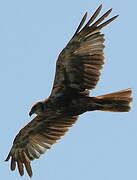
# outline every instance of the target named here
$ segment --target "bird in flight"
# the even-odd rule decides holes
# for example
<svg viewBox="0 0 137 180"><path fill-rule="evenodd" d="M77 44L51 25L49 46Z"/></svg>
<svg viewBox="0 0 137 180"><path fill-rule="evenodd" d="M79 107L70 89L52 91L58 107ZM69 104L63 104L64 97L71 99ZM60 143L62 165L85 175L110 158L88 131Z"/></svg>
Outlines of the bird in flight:
<svg viewBox="0 0 137 180"><path fill-rule="evenodd" d="M21 129L15 138L11 149L5 161L11 159L11 163L10 168L13 171L17 168L21 176L25 175L24 174L24 167L30 177L32 176L31 161L38 158L49 149L50 149L52 145L64 135L70 126L71 127L77 120L79 115L84 113L88 111L92 111L97 110L115 112L128 112L130 109L130 102L132 101L131 94L131 89L127 89L112 93L104 95L96 96L89 96L90 90L94 89L99 79L100 75L100 71L104 63L103 48L104 50L104 34L101 33L101 29L108 24L117 18L117 16L112 17L104 22L104 19L111 13L112 9L110 9L99 18L95 20L101 11L102 5L100 5L85 25L84 26L87 16L87 12L83 17L76 31L71 39L66 46L59 55L56 64L56 70L55 77L52 90L50 95L48 98L33 105L28 115L36 114L36 117L29 122L25 127Z"/></svg>

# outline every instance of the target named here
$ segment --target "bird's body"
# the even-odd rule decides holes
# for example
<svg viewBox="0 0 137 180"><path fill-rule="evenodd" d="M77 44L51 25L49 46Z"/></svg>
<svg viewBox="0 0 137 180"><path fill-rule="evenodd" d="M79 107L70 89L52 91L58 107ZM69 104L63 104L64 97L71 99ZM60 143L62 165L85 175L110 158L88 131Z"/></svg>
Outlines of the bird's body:
<svg viewBox="0 0 137 180"><path fill-rule="evenodd" d="M36 114L36 117L31 121L19 132L14 141L10 152L6 160L7 162L11 157L11 170L15 170L17 164L19 172L21 176L24 174L24 165L30 177L32 174L30 163L33 159L38 158L48 149L59 139L63 136L68 129L70 127L75 123L79 115L84 113L88 111L92 111L97 110L115 112L126 112L130 110L129 104L132 100L131 95L131 89L127 89L113 93L108 94L94 97L89 95L90 90L94 89L97 84L100 75L100 71L104 63L103 48L104 50L104 35L100 31L102 28L114 20L118 16L115 16L105 22L101 22L111 13L112 9L109 10L94 23L95 18L97 17L101 10L102 6L99 7L92 16L84 27L83 26L87 16L87 12L83 17L76 31L71 39L67 45L62 51L59 56L56 65L56 70L55 77L52 90L50 96L46 100L38 102L32 106L29 115Z"/></svg>

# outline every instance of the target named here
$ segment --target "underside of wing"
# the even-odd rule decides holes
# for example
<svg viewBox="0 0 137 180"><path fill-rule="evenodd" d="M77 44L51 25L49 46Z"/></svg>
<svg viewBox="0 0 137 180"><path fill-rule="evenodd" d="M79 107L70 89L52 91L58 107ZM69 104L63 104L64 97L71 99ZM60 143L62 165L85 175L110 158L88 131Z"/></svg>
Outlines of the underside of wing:
<svg viewBox="0 0 137 180"><path fill-rule="evenodd" d="M32 171L31 166L30 164L32 160L37 159L44 153L49 149L50 149L52 145L64 135L68 129L70 127L76 122L77 118L76 116L66 117L62 117L60 116L58 117L51 115L51 117L42 117L38 116L35 118L22 129L21 130L17 135L13 143L13 145L9 154L5 161L8 161L11 157L11 167L10 167L12 171L16 169L16 165L17 167L20 175L23 176L24 174L24 166L30 178L32 175Z"/></svg>
<svg viewBox="0 0 137 180"><path fill-rule="evenodd" d="M102 4L95 12L84 27L83 26L87 16L87 13L85 14L80 23L74 35L67 45L63 50L59 56L56 66L56 71L54 83L51 95L53 97L57 97L61 96L66 93L67 94L66 92L69 88L77 91L81 93L91 89L95 88L96 85L99 79L100 73L100 69L101 69L104 62L103 50L104 48L104 35L100 33L100 30L105 26L115 19L118 16L115 16L108 20L104 22L102 21L111 13L112 9L109 10L98 19L94 22L101 10L102 6Z"/></svg>

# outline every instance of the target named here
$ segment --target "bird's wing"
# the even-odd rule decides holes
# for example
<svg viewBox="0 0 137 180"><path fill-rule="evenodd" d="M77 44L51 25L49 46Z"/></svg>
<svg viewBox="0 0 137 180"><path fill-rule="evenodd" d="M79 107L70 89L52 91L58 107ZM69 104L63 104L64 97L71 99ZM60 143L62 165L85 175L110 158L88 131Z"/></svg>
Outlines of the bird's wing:
<svg viewBox="0 0 137 180"><path fill-rule="evenodd" d="M117 16L115 16L104 22L102 21L111 13L112 9L109 10L98 19L94 22L93 22L101 11L102 5L98 7L98 8L92 16L84 27L83 26L87 16L87 13L85 14L72 38L67 45L62 51L60 54L56 63L56 72L53 87L51 94L51 97L61 97L70 88L79 92L83 92L87 89L88 90L94 89L99 79L100 73L100 69L102 68L104 56L103 57L104 41L104 35L100 33L100 30L105 26L114 20Z"/></svg>
<svg viewBox="0 0 137 180"><path fill-rule="evenodd" d="M11 167L10 165L11 170L15 170L17 164L18 170L21 176L24 174L24 168L25 166L27 172L30 177L32 176L32 172L31 165L30 166L31 161L38 158L47 150L51 148L52 144L53 144L59 139L63 136L68 129L70 127L76 122L77 118L76 116L66 117L58 117L58 119L56 115L49 115L49 119L48 117L43 117L37 116L31 121L22 129L21 129L14 140L13 145L9 154L5 161L8 161L11 157Z"/></svg>

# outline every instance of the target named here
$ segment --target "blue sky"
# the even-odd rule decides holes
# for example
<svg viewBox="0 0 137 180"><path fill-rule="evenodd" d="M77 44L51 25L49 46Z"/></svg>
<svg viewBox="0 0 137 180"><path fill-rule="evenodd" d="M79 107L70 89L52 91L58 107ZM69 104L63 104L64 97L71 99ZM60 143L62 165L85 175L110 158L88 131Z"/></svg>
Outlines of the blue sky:
<svg viewBox="0 0 137 180"><path fill-rule="evenodd" d="M112 7L113 11L112 15L120 14L117 20L102 30L106 37L105 46L105 65L103 69L101 78L96 88L93 92L93 95L99 95L132 87L134 101L132 104L132 110L128 113L90 112L80 116L78 121L60 141L56 144L44 155L38 160L32 161L32 166L34 174L32 180L44 179L51 180L69 180L77 179L81 180L85 179L102 180L137 180L137 113L136 109L137 105L137 90L136 69L137 65L136 54L137 31L136 16L136 9L137 3L135 0L129 1L122 1L106 0L102 1L94 0L75 0L63 1L25 0L21 1L15 0L0 1L0 97L1 120L0 133L0 178L5 179L16 180L20 178L17 171L13 172L9 171L9 163L3 162L11 147L13 139L18 132L30 119L28 112L32 103L49 95L52 87L55 69L55 62L59 53L72 36L79 22L86 11L91 15L97 7L102 3L104 12ZM25 173L24 180L29 179Z"/></svg>

